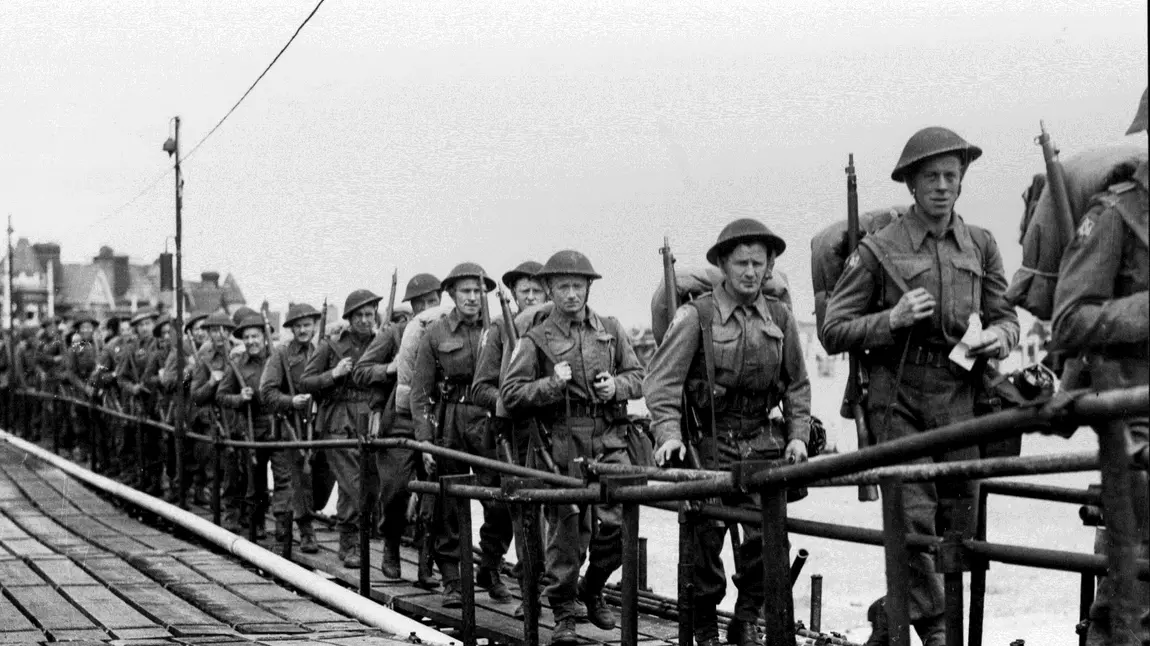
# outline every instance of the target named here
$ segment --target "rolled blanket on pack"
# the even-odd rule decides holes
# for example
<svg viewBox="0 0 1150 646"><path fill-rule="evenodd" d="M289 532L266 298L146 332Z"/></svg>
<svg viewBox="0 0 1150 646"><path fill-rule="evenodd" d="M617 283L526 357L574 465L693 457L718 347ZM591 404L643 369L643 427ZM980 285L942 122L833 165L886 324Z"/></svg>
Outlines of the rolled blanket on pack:
<svg viewBox="0 0 1150 646"><path fill-rule="evenodd" d="M717 267L711 266L700 267L675 268L675 278L679 303L685 303L710 292L723 281L723 274ZM651 301L652 325L652 333L657 344L661 342L670 324L671 318L666 311L665 290L664 280L660 281ZM789 290L789 281L785 273L776 269L771 277L763 282L763 295L775 298L785 303L790 309L791 301Z"/></svg>

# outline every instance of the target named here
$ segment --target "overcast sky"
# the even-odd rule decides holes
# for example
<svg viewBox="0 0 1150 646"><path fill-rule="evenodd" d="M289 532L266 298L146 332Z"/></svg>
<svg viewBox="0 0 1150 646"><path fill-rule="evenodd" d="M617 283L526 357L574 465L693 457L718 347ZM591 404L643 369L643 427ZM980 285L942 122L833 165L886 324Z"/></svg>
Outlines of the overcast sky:
<svg viewBox="0 0 1150 646"><path fill-rule="evenodd" d="M650 295L661 274L657 249L668 233L682 264L697 265L733 209L757 211L790 245L779 266L791 275L800 317L810 317L809 237L844 213L846 153L855 152L863 209L907 201L905 189L888 178L907 136L926 125L947 125L987 151L968 174L958 209L969 221L991 228L1003 249L1009 276L1019 263L1017 230L1022 191L1043 162L1033 140L1042 117L1065 152L1122 137L1147 81L1147 3L1132 2L730 2L399 2L328 0L258 88L185 166L185 277L207 270L235 273L249 302L341 299L359 286L385 292L394 265L402 282L418 271L445 274L457 261L475 260L497 275L528 257L541 260L562 247L582 249L605 279L592 292L592 305L631 324L647 323ZM263 69L314 5L313 0L262 2L5 2L0 6L0 214L12 212L18 236L61 243L65 261L87 261L105 243L141 262L153 260L174 228L173 186L170 175L123 212L107 217L164 171L169 117L180 114L185 152L208 131Z"/></svg>

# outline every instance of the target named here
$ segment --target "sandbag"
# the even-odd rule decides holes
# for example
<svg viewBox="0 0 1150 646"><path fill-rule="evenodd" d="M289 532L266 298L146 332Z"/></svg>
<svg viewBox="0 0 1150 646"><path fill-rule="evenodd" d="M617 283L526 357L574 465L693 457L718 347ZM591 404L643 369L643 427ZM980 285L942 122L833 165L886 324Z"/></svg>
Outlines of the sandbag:
<svg viewBox="0 0 1150 646"><path fill-rule="evenodd" d="M1024 195L1026 206L1023 217L1021 242L1023 249L1022 266L1014 275L1006 294L1007 301L1013 305L1025 309L1041 320L1049 321L1053 313L1054 292L1057 282L1057 271L1042 271L1039 267L1056 268L1063 253L1058 233L1058 221L1052 193L1045 181L1040 182L1037 175L1031 187ZM1090 149L1066 158L1062 163L1073 223L1076 228L1090 208L1091 198L1116 183L1130 179L1139 162L1145 162L1150 155L1145 145L1132 142L1124 142Z"/></svg>
<svg viewBox="0 0 1150 646"><path fill-rule="evenodd" d="M848 255L847 222L845 219L832 224L813 235L811 242L811 255L812 283L815 299L815 310L818 338L822 343L822 330L827 303L844 269ZM859 215L860 234L865 236L876 232L903 215L909 210L909 206L894 206L892 207L868 211Z"/></svg>
<svg viewBox="0 0 1150 646"><path fill-rule="evenodd" d="M711 292L714 286L718 285L724 280L721 270L713 266L700 267L675 268L678 303L684 303ZM652 333L656 344L660 344L670 324L671 318L666 311L665 288L664 280L660 280L651 302L652 324ZM762 292L767 296L775 298L782 302L790 309L792 304L789 292L789 280L784 272L775 269L771 278L764 281Z"/></svg>

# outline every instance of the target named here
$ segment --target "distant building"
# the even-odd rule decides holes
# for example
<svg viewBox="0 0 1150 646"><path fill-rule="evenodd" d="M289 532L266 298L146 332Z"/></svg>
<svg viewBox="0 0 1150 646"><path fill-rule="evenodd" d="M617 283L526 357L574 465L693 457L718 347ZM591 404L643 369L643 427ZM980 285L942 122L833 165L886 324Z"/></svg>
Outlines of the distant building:
<svg viewBox="0 0 1150 646"><path fill-rule="evenodd" d="M161 256L149 264L132 264L127 255L118 255L108 246L102 247L91 263L62 263L60 245L53 243L30 244L27 238L21 238L15 246L13 256L13 300L14 318L37 321L47 316L50 310L56 315L65 317L76 311L88 311L100 318L116 314L129 314L146 305L169 311L174 305L174 295L171 288L161 284ZM185 311L216 310L223 306L231 308L247 303L237 282L230 274L221 282L218 272L203 272L200 281L184 281ZM0 288L0 293L7 288L6 281Z"/></svg>

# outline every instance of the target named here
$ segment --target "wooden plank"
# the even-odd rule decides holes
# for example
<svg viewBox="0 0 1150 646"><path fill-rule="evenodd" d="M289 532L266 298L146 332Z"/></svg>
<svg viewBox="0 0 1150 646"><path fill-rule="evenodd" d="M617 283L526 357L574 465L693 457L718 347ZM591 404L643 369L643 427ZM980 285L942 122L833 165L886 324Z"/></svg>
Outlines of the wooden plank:
<svg viewBox="0 0 1150 646"><path fill-rule="evenodd" d="M196 549L194 545L170 535L164 534L156 535L142 535L133 537L138 541L158 551L171 554L177 552Z"/></svg>
<svg viewBox="0 0 1150 646"><path fill-rule="evenodd" d="M164 532L144 524L128 516L121 511L115 515L100 518L100 521L124 535L131 536L158 535Z"/></svg>
<svg viewBox="0 0 1150 646"><path fill-rule="evenodd" d="M26 539L31 537L27 533L12 520L6 516L0 514L0 541L7 540Z"/></svg>
<svg viewBox="0 0 1150 646"><path fill-rule="evenodd" d="M7 587L34 585L45 585L44 579L33 570L28 564L21 560L15 559L8 559L6 560L0 560L0 585Z"/></svg>
<svg viewBox="0 0 1150 646"><path fill-rule="evenodd" d="M196 584L209 582L204 576L170 556L162 554L142 554L129 557L127 561L152 579L164 585L179 583Z"/></svg>
<svg viewBox="0 0 1150 646"><path fill-rule="evenodd" d="M108 555L102 555L98 557L77 559L78 564L100 581L107 585L116 586L140 584L153 584L152 580L144 574L121 559Z"/></svg>
<svg viewBox="0 0 1150 646"><path fill-rule="evenodd" d="M277 614L286 619L302 623L309 623L345 621L348 617L307 599L298 598L293 600L283 600L262 602L261 606Z"/></svg>
<svg viewBox="0 0 1150 646"><path fill-rule="evenodd" d="M97 628L94 624L54 589L45 585L43 586L33 586L13 587L6 590L26 613L36 619L42 627L50 631L65 630L87 630Z"/></svg>
<svg viewBox="0 0 1150 646"><path fill-rule="evenodd" d="M174 584L168 588L177 595L223 623L234 626L238 624L270 623L279 623L281 618L271 613L217 585L211 584Z"/></svg>
<svg viewBox="0 0 1150 646"><path fill-rule="evenodd" d="M265 582L258 584L243 584L228 586L233 592L250 601L261 604L270 601L296 601L304 598L286 588L270 582Z"/></svg>
<svg viewBox="0 0 1150 646"><path fill-rule="evenodd" d="M97 546L106 551L123 557L127 557L136 554L155 553L156 551L146 545L127 536L121 535L116 536L98 536L90 537L89 540Z"/></svg>
<svg viewBox="0 0 1150 646"><path fill-rule="evenodd" d="M6 548L14 554L24 557L30 557L50 555L56 554L55 552L42 543L31 538L25 539L17 539L0 541Z"/></svg>
<svg viewBox="0 0 1150 646"><path fill-rule="evenodd" d="M15 632L20 632L20 633L32 631L39 633L38 629L27 616L12 604L7 597L0 595L0 634Z"/></svg>
<svg viewBox="0 0 1150 646"><path fill-rule="evenodd" d="M74 562L69 559L61 558L50 559L44 558L39 558L32 561L32 566L55 587L70 585L97 585L98 583L95 579Z"/></svg>
<svg viewBox="0 0 1150 646"><path fill-rule="evenodd" d="M35 631L17 632L0 632L0 644L4 644L12 646L40 646L40 642L46 639L44 635L40 630Z"/></svg>
<svg viewBox="0 0 1150 646"><path fill-rule="evenodd" d="M109 629L134 628L144 628L155 627L156 623L137 611L107 588L96 585L86 585L82 586L65 586L60 590L102 626Z"/></svg>
<svg viewBox="0 0 1150 646"><path fill-rule="evenodd" d="M89 516L83 515L69 515L62 516L57 519L62 525L79 535L88 537L95 536L110 536L119 535L118 531L108 526Z"/></svg>
<svg viewBox="0 0 1150 646"><path fill-rule="evenodd" d="M120 640L131 640L132 646L143 646L146 640L160 641L165 646L172 646L172 642L165 639L172 634L163 627L154 626L147 628L130 628L114 630L112 632L115 637Z"/></svg>
<svg viewBox="0 0 1150 646"><path fill-rule="evenodd" d="M116 586L116 591L140 612L159 624L170 628L177 625L192 626L206 626L223 627L219 621L156 583L149 582L145 584L121 585Z"/></svg>

